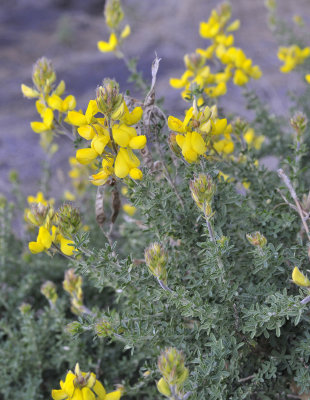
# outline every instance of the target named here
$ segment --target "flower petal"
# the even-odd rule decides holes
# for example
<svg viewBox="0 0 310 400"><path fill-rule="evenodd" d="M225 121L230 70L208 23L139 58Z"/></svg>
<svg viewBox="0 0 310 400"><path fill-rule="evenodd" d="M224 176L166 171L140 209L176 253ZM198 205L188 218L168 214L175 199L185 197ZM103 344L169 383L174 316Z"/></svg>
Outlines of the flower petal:
<svg viewBox="0 0 310 400"><path fill-rule="evenodd" d="M120 390L116 390L116 391L111 392L107 394L104 400L119 400L121 398L122 392Z"/></svg>
<svg viewBox="0 0 310 400"><path fill-rule="evenodd" d="M53 400L65 400L69 397L68 396L63 390L52 390L52 393L51 393Z"/></svg>

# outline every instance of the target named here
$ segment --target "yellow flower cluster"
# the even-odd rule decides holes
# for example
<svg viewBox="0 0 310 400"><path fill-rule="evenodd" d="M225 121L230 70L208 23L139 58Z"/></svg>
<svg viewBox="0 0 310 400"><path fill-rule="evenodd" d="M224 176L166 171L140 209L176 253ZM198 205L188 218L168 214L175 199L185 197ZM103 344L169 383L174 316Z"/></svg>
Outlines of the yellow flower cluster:
<svg viewBox="0 0 310 400"><path fill-rule="evenodd" d="M163 351L158 359L158 368L162 374L162 378L157 382L157 388L159 392L170 399L174 399L175 398L179 399L188 398L190 393L184 394L183 389L184 384L188 377L189 371L185 366L185 359L183 353L175 348L167 348Z"/></svg>
<svg viewBox="0 0 310 400"><path fill-rule="evenodd" d="M299 65L303 63L310 55L310 47L306 47L303 49L296 45L291 45L293 46L285 47L280 47L278 51L278 57L284 64L280 67L280 71L283 73L289 73Z"/></svg>
<svg viewBox="0 0 310 400"><path fill-rule="evenodd" d="M52 390L52 398L55 400L119 400L122 395L122 390L119 389L113 392L107 393L104 387L101 382L96 379L96 374L89 372L87 373L80 370L79 364L76 364L74 372L70 371L67 373L64 383L61 379L60 384L61 390Z"/></svg>
<svg viewBox="0 0 310 400"><path fill-rule="evenodd" d="M35 254L46 251L47 253L51 250L56 251L60 250L63 254L70 256L72 255L74 251L73 243L69 234L64 234L64 230L62 228L59 216L59 212L55 213L53 206L54 200L46 200L41 192L39 192L36 197L30 196L28 198L28 202L31 208L25 210L25 217L26 221L31 223L34 227L39 227L39 231L36 240L29 243L29 250ZM71 224L79 225L79 221L73 219Z"/></svg>
<svg viewBox="0 0 310 400"><path fill-rule="evenodd" d="M259 67L252 64L252 60L246 57L245 53L239 48L233 46L234 42L234 36L231 32L238 30L240 25L239 19L230 23L231 15L231 9L229 5L225 3L217 10L213 10L208 21L200 23L200 35L204 38L211 40L211 45L204 49L198 48L194 54L185 55L184 60L186 70L180 79L174 78L170 79L170 85L177 89L185 88L181 96L187 98L194 84L203 89L205 94L209 97L218 97L226 94L227 88L227 83L231 78L234 84L241 86L247 84L250 78L257 79L261 78L261 71ZM219 61L222 65L219 71L212 73L208 61L214 59L218 65Z"/></svg>
<svg viewBox="0 0 310 400"><path fill-rule="evenodd" d="M68 120L72 125L77 126L79 135L85 139L91 141L90 147L77 150L76 154L76 158L78 162L84 165L92 163L100 156L101 162L101 168L98 173L91 176L91 181L94 185L99 186L105 184L110 177L124 178L129 176L133 179L137 180L142 178L142 171L139 169L140 161L132 150L142 149L145 147L147 139L145 135L138 135L137 131L133 126L139 122L143 113L142 107L136 107L130 112L124 100L123 96L119 93L118 84L114 81L106 79L103 84L97 90L97 99L89 102L87 109L85 113L74 111L68 112ZM95 117L100 112L101 116Z"/></svg>
<svg viewBox="0 0 310 400"><path fill-rule="evenodd" d="M99 51L104 52L115 52L118 56L119 50L119 46L122 44L123 40L129 36L131 32L130 26L126 25L121 31L119 26L124 17L123 11L121 7L120 0L107 0L106 3L104 12L106 25L108 26L111 31L110 36L108 41L98 41L97 46Z"/></svg>
<svg viewBox="0 0 310 400"><path fill-rule="evenodd" d="M234 149L234 143L231 136L232 129L231 125L227 125L227 120L217 118L217 106L210 107L206 106L199 109L194 99L193 107L187 110L183 121L180 120L173 116L169 116L168 121L168 126L173 133L170 138L170 142L175 140L176 144L181 150L182 154L187 162L192 163L197 161L199 157L205 154L208 149L210 155L214 154L227 155L233 153Z"/></svg>
<svg viewBox="0 0 310 400"><path fill-rule="evenodd" d="M249 128L243 135L244 139L248 146L248 148L253 148L256 150L260 150L263 142L264 142L265 138L265 136L261 135L256 135L254 130L253 128Z"/></svg>
<svg viewBox="0 0 310 400"><path fill-rule="evenodd" d="M31 122L31 128L36 133L41 134L41 146L52 155L57 149L57 145L51 145L53 138L53 133L60 132L59 128L62 121L66 121L66 115L68 111L73 110L76 106L76 98L72 95L66 96L65 99L61 98L65 90L65 84L62 80L55 88L56 74L51 62L45 58L41 58L37 62L34 67L32 78L34 86L32 88L23 84L21 85L21 89L24 96L31 99L36 98L36 109L41 118L41 121L35 121ZM55 112L59 112L56 119Z"/></svg>
<svg viewBox="0 0 310 400"><path fill-rule="evenodd" d="M41 213L40 214L40 209L41 207L42 211L46 208L51 208L54 204L54 199L50 199L48 200L46 199L41 191L39 191L36 196L28 196L27 199L28 204L30 208L26 208L24 211L24 218L27 224L29 224L29 227L34 226L38 226L40 225L42 221L40 217Z"/></svg>

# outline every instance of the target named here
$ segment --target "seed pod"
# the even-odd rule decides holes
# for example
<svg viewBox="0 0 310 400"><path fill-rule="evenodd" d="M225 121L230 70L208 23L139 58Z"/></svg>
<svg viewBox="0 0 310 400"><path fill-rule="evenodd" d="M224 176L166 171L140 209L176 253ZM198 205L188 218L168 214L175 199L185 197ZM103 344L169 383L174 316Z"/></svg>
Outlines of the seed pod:
<svg viewBox="0 0 310 400"><path fill-rule="evenodd" d="M117 186L115 186L112 193L112 213L111 220L112 224L114 224L116 220L118 215L121 208L121 201L119 192Z"/></svg>
<svg viewBox="0 0 310 400"><path fill-rule="evenodd" d="M105 213L104 210L104 195L100 187L98 187L96 197L95 206L95 210L96 220L101 229L106 219Z"/></svg>

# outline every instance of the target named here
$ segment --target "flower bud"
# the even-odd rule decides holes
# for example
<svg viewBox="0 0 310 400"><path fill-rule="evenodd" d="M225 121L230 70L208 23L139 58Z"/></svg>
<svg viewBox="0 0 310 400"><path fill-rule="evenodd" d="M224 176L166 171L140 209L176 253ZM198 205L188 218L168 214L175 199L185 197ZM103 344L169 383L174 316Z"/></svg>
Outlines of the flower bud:
<svg viewBox="0 0 310 400"><path fill-rule="evenodd" d="M98 337L110 337L113 332L113 329L110 323L107 319L103 318L102 318L96 322L95 327L95 331Z"/></svg>
<svg viewBox="0 0 310 400"><path fill-rule="evenodd" d="M267 240L264 235L263 235L258 231L251 234L246 234L246 237L250 244L251 244L254 246L256 246L262 248L267 244Z"/></svg>
<svg viewBox="0 0 310 400"><path fill-rule="evenodd" d="M300 112L298 113L296 113L290 121L291 125L296 132L299 139L302 134L303 134L307 126L307 122L308 122L306 115Z"/></svg>
<svg viewBox="0 0 310 400"><path fill-rule="evenodd" d="M0 196L0 209L4 209L5 208L7 204L7 200L5 196L1 195Z"/></svg>
<svg viewBox="0 0 310 400"><path fill-rule="evenodd" d="M74 207L70 204L64 204L57 212L55 216L56 220L57 220L59 232L65 237L72 240L73 235L75 235L79 230L81 226L81 222L80 213L78 209Z"/></svg>
<svg viewBox="0 0 310 400"><path fill-rule="evenodd" d="M20 311L22 315L25 315L30 313L32 309L31 305L28 303L24 303L26 302L22 303L19 307L19 311Z"/></svg>
<svg viewBox="0 0 310 400"><path fill-rule="evenodd" d="M65 278L63 282L63 286L64 290L68 292L71 296L74 292L77 292L82 285L82 277L78 275L76 275L73 268L69 268L65 273Z"/></svg>
<svg viewBox="0 0 310 400"><path fill-rule="evenodd" d="M160 393L167 397L170 397L172 393L171 392L169 384L163 379L165 378L161 378L157 383L157 388Z"/></svg>
<svg viewBox="0 0 310 400"><path fill-rule="evenodd" d="M204 65L205 61L205 59L201 54L197 53L193 53L189 54L186 54L184 57L184 61L186 68L193 71L194 70L196 70L200 68Z"/></svg>
<svg viewBox="0 0 310 400"><path fill-rule="evenodd" d="M65 326L65 330L68 334L73 336L79 334L83 333L83 328L80 322L76 321L73 321Z"/></svg>
<svg viewBox="0 0 310 400"><path fill-rule="evenodd" d="M195 201L197 205L204 213L208 217L212 217L212 212L211 203L215 193L216 189L216 185L213 180L211 176L207 174L200 174L190 181L190 188L193 200Z"/></svg>
<svg viewBox="0 0 310 400"><path fill-rule="evenodd" d="M12 169L11 171L10 169L9 175L9 179L11 183L19 183L19 176L18 172L14 169Z"/></svg>
<svg viewBox="0 0 310 400"><path fill-rule="evenodd" d="M176 385L177 388L180 388L188 377L188 370L184 364L184 356L182 352L174 348L166 348L161 354L158 360L158 367L164 379L168 385Z"/></svg>
<svg viewBox="0 0 310 400"><path fill-rule="evenodd" d="M31 98L35 98L39 97L39 92L23 84L21 86L21 90L24 96L25 97L31 99Z"/></svg>
<svg viewBox="0 0 310 400"><path fill-rule="evenodd" d="M265 0L265 5L270 11L274 11L275 10L277 5L276 4L276 0Z"/></svg>
<svg viewBox="0 0 310 400"><path fill-rule="evenodd" d="M120 23L123 19L124 15L121 5L120 0L107 0L106 3L104 11L105 21L108 27L112 29L117 29Z"/></svg>
<svg viewBox="0 0 310 400"><path fill-rule="evenodd" d="M58 298L58 297L55 284L54 283L50 281L47 281L42 285L40 290L42 295L44 295L47 300L48 300L50 304L54 306Z"/></svg>
<svg viewBox="0 0 310 400"><path fill-rule="evenodd" d="M248 123L244 120L243 119L238 117L233 121L233 125L234 133L239 137L241 136L247 131L248 127Z"/></svg>
<svg viewBox="0 0 310 400"><path fill-rule="evenodd" d="M181 149L178 145L176 141L176 137L177 135L173 132L171 132L169 137L168 140L169 147L172 152L178 157L180 157L182 153L181 150Z"/></svg>
<svg viewBox="0 0 310 400"><path fill-rule="evenodd" d="M56 74L53 67L52 62L44 57L40 59L39 59L34 66L33 70L32 79L34 84L38 90L47 94L51 91L53 83L55 82L56 78Z"/></svg>
<svg viewBox="0 0 310 400"><path fill-rule="evenodd" d="M118 83L114 80L108 78L104 80L102 86L99 86L96 91L96 100L99 111L106 115L110 116L114 114L115 119L119 119L123 115L124 111L124 105L122 109L123 101L123 96L119 92L119 87Z"/></svg>
<svg viewBox="0 0 310 400"><path fill-rule="evenodd" d="M50 222L54 215L54 212L50 205L45 205L41 203L32 203L30 207L30 210L27 211L26 216L27 220L31 222L33 225L38 226L42 226L46 224L46 222Z"/></svg>
<svg viewBox="0 0 310 400"><path fill-rule="evenodd" d="M145 261L148 267L151 274L153 275L165 284L167 283L166 257L166 253L165 252L159 243L152 243L145 251Z"/></svg>
<svg viewBox="0 0 310 400"><path fill-rule="evenodd" d="M65 278L63 282L63 286L64 290L68 292L70 294L71 300L71 310L74 314L79 315L85 311L85 308L83 304L82 278L81 276L76 275L73 269L68 269L65 274Z"/></svg>

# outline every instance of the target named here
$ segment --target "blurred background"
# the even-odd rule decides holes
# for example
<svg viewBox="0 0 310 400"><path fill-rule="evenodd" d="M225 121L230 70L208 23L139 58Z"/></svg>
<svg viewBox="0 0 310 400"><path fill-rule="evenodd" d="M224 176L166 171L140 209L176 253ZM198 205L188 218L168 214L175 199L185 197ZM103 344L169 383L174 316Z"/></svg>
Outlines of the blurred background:
<svg viewBox="0 0 310 400"><path fill-rule="evenodd" d="M0 78L1 82L0 103L0 193L8 196L10 191L8 176L10 170L17 169L25 195L37 193L44 154L39 145L39 136L30 129L30 122L38 119L34 102L23 97L20 90L21 83L31 85L32 64L43 55L52 60L57 73L57 80L65 79L66 93L76 95L78 107L84 110L89 100L94 97L95 88L105 77L116 78L123 91L133 88L127 81L129 74L124 64L111 53L103 54L97 50L97 40L108 40L109 33L103 18L104 0L0 0ZM211 0L124 0L125 22L130 24L133 33L126 39L125 51L128 57L139 57L138 66L146 79L150 79L150 66L156 52L162 59L158 76L157 97L165 96L164 106L168 114L182 115L187 104L181 99L180 92L169 86L169 77L179 77L184 71L183 56L199 47L206 47L209 42L199 36L199 23L208 19L211 9L218 5L221 1ZM231 0L233 17L241 20L241 28L236 34L236 45L242 48L252 60L262 68L263 75L262 79L249 83L277 114L286 115L290 105L286 92L303 90L304 84L298 74L283 75L279 71L280 62L277 58L277 42L268 28L267 13L263 0ZM278 0L279 15L287 22L293 25L293 15L302 15L306 26L310 27L310 0ZM68 156L76 154L72 144L64 136L57 140L60 149L53 158L53 178L59 177L65 188L67 184ZM245 110L245 104L240 87L229 86L228 93L219 101L227 112L235 112L251 120L251 114ZM53 195L59 191L59 184L52 186Z"/></svg>

